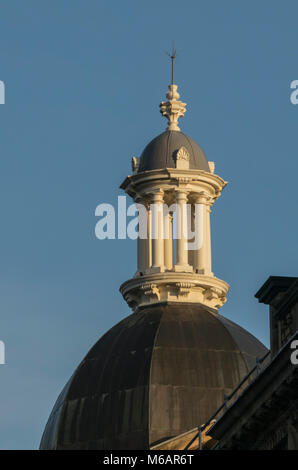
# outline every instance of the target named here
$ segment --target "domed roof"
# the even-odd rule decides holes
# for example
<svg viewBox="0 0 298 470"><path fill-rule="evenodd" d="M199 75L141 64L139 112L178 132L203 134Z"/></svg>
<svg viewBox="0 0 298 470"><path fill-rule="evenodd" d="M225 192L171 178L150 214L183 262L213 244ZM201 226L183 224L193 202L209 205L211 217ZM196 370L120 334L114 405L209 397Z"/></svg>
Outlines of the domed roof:
<svg viewBox="0 0 298 470"><path fill-rule="evenodd" d="M186 148L190 156L189 169L198 169L210 172L208 162L203 151L195 141L180 131L169 131L167 130L155 138L146 146L140 158L140 163L138 172L140 172L157 169L170 168L176 168L176 160L175 160L177 152L182 146Z"/></svg>
<svg viewBox="0 0 298 470"><path fill-rule="evenodd" d="M49 418L41 442L40 449L148 449L153 444L185 432L206 421L223 402L225 394L229 394L253 366L256 358L264 355L267 349L254 337L242 328L221 316L214 310L199 304L166 303L149 306L139 310L123 320L106 333L93 347L81 363L60 395Z"/></svg>

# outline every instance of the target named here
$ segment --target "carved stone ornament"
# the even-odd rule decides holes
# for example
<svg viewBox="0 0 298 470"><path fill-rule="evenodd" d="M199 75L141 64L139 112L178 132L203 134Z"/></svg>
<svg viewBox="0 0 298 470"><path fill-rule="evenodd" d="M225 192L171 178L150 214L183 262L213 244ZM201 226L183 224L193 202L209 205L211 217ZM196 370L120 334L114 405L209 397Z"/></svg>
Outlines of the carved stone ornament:
<svg viewBox="0 0 298 470"><path fill-rule="evenodd" d="M180 296L186 296L188 295L190 290L195 284L193 283L181 282L177 282L176 285L178 292Z"/></svg>
<svg viewBox="0 0 298 470"><path fill-rule="evenodd" d="M140 159L141 158L133 156L135 157L132 157L131 163L132 167L132 170L134 174L137 173L137 172L139 168L140 163Z"/></svg>
<svg viewBox="0 0 298 470"><path fill-rule="evenodd" d="M178 183L178 185L182 184L186 184L190 182L191 180L191 178L183 177L179 177L176 179ZM183 161L180 161L179 164L181 165ZM181 167L180 168L181 170Z"/></svg>
<svg viewBox="0 0 298 470"><path fill-rule="evenodd" d="M183 146L177 151L176 158L176 168L181 169L189 169L190 154L189 153L187 149Z"/></svg>
<svg viewBox="0 0 298 470"><path fill-rule="evenodd" d="M180 96L177 91L178 85L172 84L168 86L169 90L166 96L169 100L166 102L160 102L160 111L163 116L167 118L168 124L167 130L174 131L180 131L180 128L178 126L178 118L183 117L186 110L186 103L179 101Z"/></svg>
<svg viewBox="0 0 298 470"><path fill-rule="evenodd" d="M159 291L159 290L156 284L150 283L145 283L141 288L146 296L156 296L157 300L158 299L160 298Z"/></svg>
<svg viewBox="0 0 298 470"><path fill-rule="evenodd" d="M183 145L178 151L177 154L177 160L183 160L188 161L190 160L190 156L188 151L187 150Z"/></svg>

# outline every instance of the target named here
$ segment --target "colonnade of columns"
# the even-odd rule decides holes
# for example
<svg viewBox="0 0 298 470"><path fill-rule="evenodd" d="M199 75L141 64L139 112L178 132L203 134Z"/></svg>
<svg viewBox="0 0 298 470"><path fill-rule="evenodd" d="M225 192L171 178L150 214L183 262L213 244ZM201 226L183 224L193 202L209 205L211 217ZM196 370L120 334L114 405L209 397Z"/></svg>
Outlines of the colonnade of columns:
<svg viewBox="0 0 298 470"><path fill-rule="evenodd" d="M170 207L164 203L164 193L161 189L151 193L150 202L145 204L146 210L145 221L139 214L139 224L146 223L147 229L142 231L144 238L138 237L138 275L153 272L175 271L180 272L192 272L202 274L211 274L211 247L210 224L210 207L209 198L206 193L193 194L190 201L188 191L177 189L175 193L175 200ZM196 234L191 240L189 236L189 229Z"/></svg>

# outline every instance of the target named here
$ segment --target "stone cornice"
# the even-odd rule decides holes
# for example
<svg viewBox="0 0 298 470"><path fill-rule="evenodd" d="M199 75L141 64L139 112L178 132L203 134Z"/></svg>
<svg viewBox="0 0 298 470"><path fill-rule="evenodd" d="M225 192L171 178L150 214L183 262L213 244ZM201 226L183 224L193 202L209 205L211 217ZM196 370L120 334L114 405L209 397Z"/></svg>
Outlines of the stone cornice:
<svg viewBox="0 0 298 470"><path fill-rule="evenodd" d="M227 294L229 290L229 285L224 281L219 279L212 275L209 276L190 272L173 272L167 271L165 272L158 272L148 273L142 276L137 275L133 278L123 283L120 287L120 291L124 298L132 309L149 304L158 303L166 301L175 302L179 302L200 303L214 309L218 309L225 303Z"/></svg>
<svg viewBox="0 0 298 470"><path fill-rule="evenodd" d="M276 311L277 311L276 316L279 319L289 312L294 305L298 302L298 278L290 287L285 293L285 294L279 303L275 305Z"/></svg>
<svg viewBox="0 0 298 470"><path fill-rule="evenodd" d="M219 176L215 174L201 170L183 170L175 168L169 168L171 169L154 170L143 172L126 177L120 187L122 189L134 199L135 194L140 194L148 192L151 189L163 187L164 191L170 191L177 187L186 187L189 192L195 192L203 190L210 192L215 200L219 197L223 189L228 183Z"/></svg>
<svg viewBox="0 0 298 470"><path fill-rule="evenodd" d="M285 292L298 278L294 277L274 276L270 276L262 286L257 292L255 296L259 301L261 303L267 304L271 305L274 300L278 294Z"/></svg>

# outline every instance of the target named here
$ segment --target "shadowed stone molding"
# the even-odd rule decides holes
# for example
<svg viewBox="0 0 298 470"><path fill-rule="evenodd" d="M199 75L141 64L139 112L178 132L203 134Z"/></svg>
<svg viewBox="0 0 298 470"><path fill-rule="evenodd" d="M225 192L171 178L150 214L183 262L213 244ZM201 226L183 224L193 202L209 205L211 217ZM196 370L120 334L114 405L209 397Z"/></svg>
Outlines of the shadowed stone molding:
<svg viewBox="0 0 298 470"><path fill-rule="evenodd" d="M133 174L136 174L138 171L140 163L140 159L141 158L133 156L131 162Z"/></svg>
<svg viewBox="0 0 298 470"><path fill-rule="evenodd" d="M225 282L213 276L209 276L191 273L169 272L157 273L136 277L123 283L120 287L120 291L130 307L134 309L149 304L167 301L174 302L181 302L181 300L192 303L200 303L212 308L217 309L221 307L226 301L229 285Z"/></svg>

